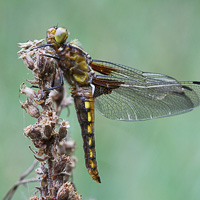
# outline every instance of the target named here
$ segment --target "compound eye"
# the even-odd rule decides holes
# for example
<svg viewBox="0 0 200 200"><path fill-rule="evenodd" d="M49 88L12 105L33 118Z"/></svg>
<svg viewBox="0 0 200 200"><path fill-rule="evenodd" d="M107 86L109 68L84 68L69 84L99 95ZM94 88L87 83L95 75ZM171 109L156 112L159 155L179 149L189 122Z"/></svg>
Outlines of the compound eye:
<svg viewBox="0 0 200 200"><path fill-rule="evenodd" d="M55 41L58 43L64 43L68 37L68 31L64 28L58 27L60 28L57 28L55 35Z"/></svg>

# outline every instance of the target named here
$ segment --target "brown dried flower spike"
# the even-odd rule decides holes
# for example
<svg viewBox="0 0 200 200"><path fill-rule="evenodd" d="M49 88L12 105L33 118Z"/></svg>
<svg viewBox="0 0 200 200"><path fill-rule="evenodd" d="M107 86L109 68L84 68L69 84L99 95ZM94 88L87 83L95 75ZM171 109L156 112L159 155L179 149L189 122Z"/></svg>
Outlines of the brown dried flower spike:
<svg viewBox="0 0 200 200"><path fill-rule="evenodd" d="M40 88L35 91L31 88L27 87L24 83L21 84L20 89L20 99L22 94L26 96L26 102L20 100L21 106L31 117L37 118L37 122L35 124L27 126L24 130L24 135L28 137L32 142L34 146L34 150L30 147L36 159L41 162L40 167L36 171L42 184L37 188L39 192L39 196L34 196L30 199L50 199L59 200L70 199L77 200L81 199L81 196L77 194L76 190L69 181L69 179L72 175L72 171L75 166L76 158L72 156L75 148L75 142L66 140L66 138L69 126L68 122L60 119L58 115L62 109L73 101L64 95L64 88L59 88L56 92L44 91L45 88L50 88L53 80L59 82L60 77L58 75L56 64L53 58L41 55L51 53L53 50L48 47L38 48L34 48L40 45L45 40L41 40L29 41L26 43L20 43L21 50L18 53L20 58L24 60L24 63L28 69L32 71L34 75L34 80L28 80L29 83L34 84L34 87ZM56 109L53 107L56 106Z"/></svg>

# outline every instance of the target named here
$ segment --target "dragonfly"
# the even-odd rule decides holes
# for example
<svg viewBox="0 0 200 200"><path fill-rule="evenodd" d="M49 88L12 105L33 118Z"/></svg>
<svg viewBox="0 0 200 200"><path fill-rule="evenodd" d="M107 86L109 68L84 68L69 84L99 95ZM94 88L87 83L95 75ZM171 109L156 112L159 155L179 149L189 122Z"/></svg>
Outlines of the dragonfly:
<svg viewBox="0 0 200 200"><path fill-rule="evenodd" d="M54 27L47 29L47 43L38 47L42 47L49 46L54 52L49 55L45 55L55 59L58 67L61 71L63 76L71 86L71 93L74 100L75 107L82 134L83 142L83 146L85 157L85 165L91 177L97 182L101 182L97 166L95 146L94 125L94 110L95 108L104 116L110 119L125 121L135 121L148 120L181 114L192 110L200 105L200 81L179 81L167 75L156 73L144 72L127 66L106 61L94 60L76 41L68 42L68 30L62 27ZM56 86L49 89L59 88ZM63 85L63 79L60 84Z"/></svg>

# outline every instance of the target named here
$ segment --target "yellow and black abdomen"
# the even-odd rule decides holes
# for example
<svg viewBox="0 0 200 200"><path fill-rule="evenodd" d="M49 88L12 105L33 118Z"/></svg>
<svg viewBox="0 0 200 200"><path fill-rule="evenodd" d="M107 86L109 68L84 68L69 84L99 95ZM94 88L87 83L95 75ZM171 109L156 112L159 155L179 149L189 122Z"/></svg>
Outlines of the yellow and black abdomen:
<svg viewBox="0 0 200 200"><path fill-rule="evenodd" d="M83 145L85 156L85 163L89 173L94 180L99 183L101 182L98 173L96 157L95 145L94 130L94 101L92 93L92 89L89 85L89 87L80 87L72 90L72 95L74 99L75 106L78 118L81 128L83 141Z"/></svg>

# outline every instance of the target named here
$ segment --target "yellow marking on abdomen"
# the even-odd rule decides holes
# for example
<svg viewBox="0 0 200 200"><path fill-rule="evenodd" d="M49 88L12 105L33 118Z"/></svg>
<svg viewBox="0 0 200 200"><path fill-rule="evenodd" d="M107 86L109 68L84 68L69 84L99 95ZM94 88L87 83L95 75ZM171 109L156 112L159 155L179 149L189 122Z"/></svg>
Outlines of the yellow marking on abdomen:
<svg viewBox="0 0 200 200"><path fill-rule="evenodd" d="M90 108L90 102L86 101L85 102L85 108L88 109Z"/></svg>
<svg viewBox="0 0 200 200"><path fill-rule="evenodd" d="M93 158L94 156L92 149L89 149L90 158Z"/></svg>
<svg viewBox="0 0 200 200"><path fill-rule="evenodd" d="M89 126L88 124L88 133L92 134L92 122Z"/></svg>
<svg viewBox="0 0 200 200"><path fill-rule="evenodd" d="M91 159L90 162L90 166L91 168L95 168L95 165L93 161Z"/></svg>
<svg viewBox="0 0 200 200"><path fill-rule="evenodd" d="M92 137L88 137L88 145L91 146L92 144Z"/></svg>
<svg viewBox="0 0 200 200"><path fill-rule="evenodd" d="M91 122L92 121L91 112L88 112L88 122Z"/></svg>
<svg viewBox="0 0 200 200"><path fill-rule="evenodd" d="M88 171L92 178L98 183L102 182L100 180L100 178L98 174L98 170L97 169L93 170L95 169L88 169Z"/></svg>

